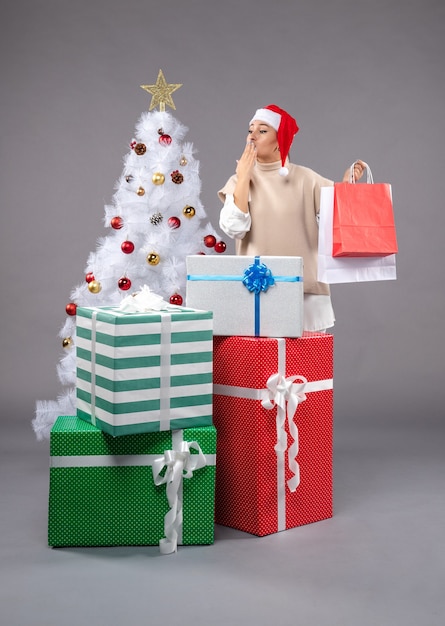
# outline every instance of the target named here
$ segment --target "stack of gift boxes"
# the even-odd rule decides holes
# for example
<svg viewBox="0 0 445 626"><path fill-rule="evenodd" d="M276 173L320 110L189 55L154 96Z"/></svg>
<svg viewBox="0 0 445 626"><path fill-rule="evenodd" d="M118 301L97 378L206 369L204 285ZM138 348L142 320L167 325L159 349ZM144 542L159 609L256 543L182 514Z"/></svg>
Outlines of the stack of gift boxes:
<svg viewBox="0 0 445 626"><path fill-rule="evenodd" d="M261 536L332 517L333 337L327 333L303 337L303 265L300 257L253 257L192 255L187 258L187 306L153 311L129 311L119 307L77 308L77 416L59 417L52 429L49 510L49 545L58 546L159 545L163 553L175 552L178 544L211 544L214 540L214 522Z"/></svg>
<svg viewBox="0 0 445 626"><path fill-rule="evenodd" d="M77 376L76 380L77 416L59 417L51 431L50 446L49 545L57 546L159 545L164 553L174 552L179 544L208 544L214 541L214 513L216 430L212 423L213 345L212 312L170 306L167 310L127 311L117 307L83 308L78 306L76 320Z"/></svg>

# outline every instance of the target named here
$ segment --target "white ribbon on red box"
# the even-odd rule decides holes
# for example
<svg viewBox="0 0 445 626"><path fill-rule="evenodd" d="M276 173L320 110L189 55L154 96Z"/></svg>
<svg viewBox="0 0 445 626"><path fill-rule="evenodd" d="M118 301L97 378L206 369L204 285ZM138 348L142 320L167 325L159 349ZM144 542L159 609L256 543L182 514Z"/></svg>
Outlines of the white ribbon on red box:
<svg viewBox="0 0 445 626"><path fill-rule="evenodd" d="M214 384L213 389L214 394L261 401L262 406L269 411L277 406L276 424L277 440L274 448L277 458L277 491L278 513L278 531L286 530L285 473L285 464L284 455L287 449L287 434L285 430L286 411L289 431L294 440L288 450L288 466L292 473L292 477L287 482L287 486L292 493L296 490L300 482L300 476L299 465L296 459L299 450L298 429L294 420L298 405L306 399L306 394L320 391L333 389L333 378L309 382L304 376L298 375L285 378L286 362L286 342L284 338L277 338L278 352L278 371L269 377L265 388L260 389L227 385ZM297 385L296 380L302 381Z"/></svg>
<svg viewBox="0 0 445 626"><path fill-rule="evenodd" d="M286 410L287 408L287 415L288 427L293 440L291 445L288 450L288 465L293 475L287 482L288 487L291 492L294 492L300 483L300 476L299 465L296 459L299 447L298 436L298 429L294 421L294 417L297 409L300 402L306 400L306 396L303 392L308 380L302 376L293 376L286 378L279 372L270 376L267 382L268 397L263 399L261 403L264 408L270 410L277 406L276 423L277 442L274 448L277 455L284 455L287 449L287 434L285 430ZM302 384L294 384L297 379L301 380Z"/></svg>

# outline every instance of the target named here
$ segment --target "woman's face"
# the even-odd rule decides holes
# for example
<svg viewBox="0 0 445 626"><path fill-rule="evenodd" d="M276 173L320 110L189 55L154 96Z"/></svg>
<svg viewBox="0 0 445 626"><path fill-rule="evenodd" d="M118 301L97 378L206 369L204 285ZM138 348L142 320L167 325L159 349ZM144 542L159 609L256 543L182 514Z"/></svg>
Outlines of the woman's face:
<svg viewBox="0 0 445 626"><path fill-rule="evenodd" d="M254 119L249 128L247 140L254 143L256 150L258 162L272 162L280 160L277 137L277 133L274 128L261 121L255 120Z"/></svg>

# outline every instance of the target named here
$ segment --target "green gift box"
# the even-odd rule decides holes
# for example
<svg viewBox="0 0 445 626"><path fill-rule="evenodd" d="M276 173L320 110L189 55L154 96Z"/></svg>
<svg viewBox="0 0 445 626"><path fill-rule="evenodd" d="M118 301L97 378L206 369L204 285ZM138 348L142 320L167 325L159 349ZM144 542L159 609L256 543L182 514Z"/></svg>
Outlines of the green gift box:
<svg viewBox="0 0 445 626"><path fill-rule="evenodd" d="M116 307L78 307L76 318L76 402L77 416L90 422L98 428L114 436L212 425L213 394L213 312L173 306L168 310L129 313Z"/></svg>
<svg viewBox="0 0 445 626"><path fill-rule="evenodd" d="M53 547L80 546L161 545L161 552L168 553L176 550L176 545L211 544L214 540L214 502L216 447L216 428L210 426L114 437L75 416L61 416L56 421L50 433L50 476L48 530L48 544Z"/></svg>

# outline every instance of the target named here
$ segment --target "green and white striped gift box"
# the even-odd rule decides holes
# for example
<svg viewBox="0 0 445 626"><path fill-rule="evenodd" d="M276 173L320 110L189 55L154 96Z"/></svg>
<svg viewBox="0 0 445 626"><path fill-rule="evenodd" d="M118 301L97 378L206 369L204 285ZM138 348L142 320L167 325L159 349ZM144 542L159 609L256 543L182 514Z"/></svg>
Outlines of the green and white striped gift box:
<svg viewBox="0 0 445 626"><path fill-rule="evenodd" d="M76 347L77 361L76 378L77 416L113 436L212 425L213 380L213 312L181 307L160 311L133 313L124 312L117 307L78 307L76 319Z"/></svg>

